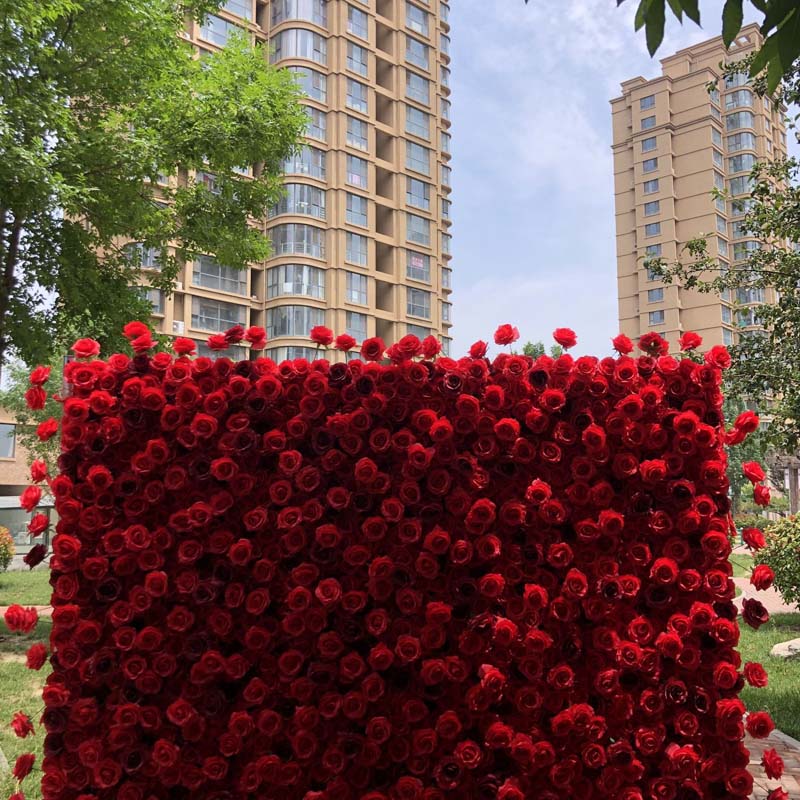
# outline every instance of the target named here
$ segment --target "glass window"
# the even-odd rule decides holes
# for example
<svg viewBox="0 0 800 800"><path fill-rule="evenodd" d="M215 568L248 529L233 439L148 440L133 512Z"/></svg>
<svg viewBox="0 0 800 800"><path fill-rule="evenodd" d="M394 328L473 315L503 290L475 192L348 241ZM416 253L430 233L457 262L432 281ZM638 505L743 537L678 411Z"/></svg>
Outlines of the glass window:
<svg viewBox="0 0 800 800"><path fill-rule="evenodd" d="M725 202L723 197L717 196L714 201L716 209L724 213L726 207Z"/></svg>
<svg viewBox="0 0 800 800"><path fill-rule="evenodd" d="M740 261L748 258L750 254L760 249L760 243L750 240L743 242L736 242L733 247L733 257L734 261Z"/></svg>
<svg viewBox="0 0 800 800"><path fill-rule="evenodd" d="M446 187L451 187L452 170L449 166L442 164L440 167L440 175L441 183Z"/></svg>
<svg viewBox="0 0 800 800"><path fill-rule="evenodd" d="M410 141L406 141L406 168L416 171L425 175L430 175L430 152L428 148Z"/></svg>
<svg viewBox="0 0 800 800"><path fill-rule="evenodd" d="M349 78L347 80L347 88L346 103L347 107L365 114L368 113L368 86Z"/></svg>
<svg viewBox="0 0 800 800"><path fill-rule="evenodd" d="M732 238L742 238L749 235L749 232L747 224L744 220L740 220L731 223Z"/></svg>
<svg viewBox="0 0 800 800"><path fill-rule="evenodd" d="M16 433L16 428L15 424L5 423L0 423L0 458L11 459L15 457Z"/></svg>
<svg viewBox="0 0 800 800"><path fill-rule="evenodd" d="M327 27L327 0L272 0L272 26L288 20L298 20L309 21L322 27Z"/></svg>
<svg viewBox="0 0 800 800"><path fill-rule="evenodd" d="M287 69L295 75L295 80L305 94L310 98L323 103L327 101L326 75L308 67L298 66L291 66Z"/></svg>
<svg viewBox="0 0 800 800"><path fill-rule="evenodd" d="M643 161L642 164L643 172L648 173L657 170L658 166L658 158L652 158Z"/></svg>
<svg viewBox="0 0 800 800"><path fill-rule="evenodd" d="M126 244L123 249L126 257L137 268L161 270L161 252L159 248L151 247L147 247L142 243L135 242Z"/></svg>
<svg viewBox="0 0 800 800"><path fill-rule="evenodd" d="M430 220L411 213L406 213L407 223L407 241L413 242L419 244L429 247L431 245L430 224Z"/></svg>
<svg viewBox="0 0 800 800"><path fill-rule="evenodd" d="M449 56L450 50L450 38L444 34L440 34L440 50L444 55Z"/></svg>
<svg viewBox="0 0 800 800"><path fill-rule="evenodd" d="M753 94L747 89L740 89L726 95L725 104L726 110L742 107L753 107Z"/></svg>
<svg viewBox="0 0 800 800"><path fill-rule="evenodd" d="M442 97L440 100L440 111L441 115L444 120L450 121L451 117L451 108L452 106L451 101L446 98Z"/></svg>
<svg viewBox="0 0 800 800"><path fill-rule="evenodd" d="M347 45L347 69L366 77L368 74L368 51L364 48L348 40Z"/></svg>
<svg viewBox="0 0 800 800"><path fill-rule="evenodd" d="M730 307L722 304L721 311L721 317L723 322L730 324L732 321L732 312Z"/></svg>
<svg viewBox="0 0 800 800"><path fill-rule="evenodd" d="M442 301L441 306L441 316L443 322L452 322L452 304L448 302Z"/></svg>
<svg viewBox="0 0 800 800"><path fill-rule="evenodd" d="M664 298L664 289L662 288L648 289L647 296L648 303L661 302Z"/></svg>
<svg viewBox="0 0 800 800"><path fill-rule="evenodd" d="M730 131L742 128L754 128L754 121L755 119L753 113L748 111L741 111L727 115L725 119L726 125L726 130Z"/></svg>
<svg viewBox="0 0 800 800"><path fill-rule="evenodd" d="M430 118L429 114L412 106L406 106L406 132L427 140L430 140Z"/></svg>
<svg viewBox="0 0 800 800"><path fill-rule="evenodd" d="M322 220L326 219L326 196L325 191L317 187L304 184L288 183L284 185L285 194L278 204L271 209L269 214L270 218L283 214L294 214L311 216Z"/></svg>
<svg viewBox="0 0 800 800"><path fill-rule="evenodd" d="M656 200L655 201L651 201L644 204L644 216L651 216L660 213L660 201Z"/></svg>
<svg viewBox="0 0 800 800"><path fill-rule="evenodd" d="M224 47L232 36L245 33L243 28L219 17L215 15L209 15L201 25L199 35L201 39L210 42L219 46Z"/></svg>
<svg viewBox="0 0 800 800"><path fill-rule="evenodd" d="M645 235L646 237L658 235L661 233L661 227L660 222L653 222L645 225Z"/></svg>
<svg viewBox="0 0 800 800"><path fill-rule="evenodd" d="M445 233L441 233L441 247L443 255L451 255L452 239L452 235Z"/></svg>
<svg viewBox="0 0 800 800"><path fill-rule="evenodd" d="M268 231L276 255L283 255L298 254L321 258L325 258L325 230L313 226L297 223L290 223L275 226Z"/></svg>
<svg viewBox="0 0 800 800"><path fill-rule="evenodd" d="M732 173L736 172L751 171L757 162L756 155L749 153L745 153L728 158L728 170Z"/></svg>
<svg viewBox="0 0 800 800"><path fill-rule="evenodd" d="M430 319L431 315L431 297L430 292L412 287L407 287L407 315L426 319Z"/></svg>
<svg viewBox="0 0 800 800"><path fill-rule="evenodd" d="M252 0L227 0L222 6L222 8L230 13L234 14L249 20L253 20L253 4Z"/></svg>
<svg viewBox="0 0 800 800"><path fill-rule="evenodd" d="M736 297L737 303L742 304L763 303L765 300L765 296L764 289L760 287L753 287L751 288L740 288L736 290Z"/></svg>
<svg viewBox="0 0 800 800"><path fill-rule="evenodd" d="M746 214L751 210L754 204L754 200L751 198L741 198L731 202L731 215L736 216Z"/></svg>
<svg viewBox="0 0 800 800"><path fill-rule="evenodd" d="M716 127L712 127L711 131L712 133L712 141L716 146L722 147L722 135L720 131Z"/></svg>
<svg viewBox="0 0 800 800"><path fill-rule="evenodd" d="M348 5L347 30L350 33L364 39L368 39L368 19L367 14L363 11Z"/></svg>
<svg viewBox="0 0 800 800"><path fill-rule="evenodd" d="M158 315L164 315L164 292L160 289L143 286L139 288L142 299L149 302L151 307L151 313Z"/></svg>
<svg viewBox="0 0 800 800"><path fill-rule="evenodd" d="M346 170L347 174L346 179L348 184L364 189L368 189L368 162L364 159L348 154L346 157Z"/></svg>
<svg viewBox="0 0 800 800"><path fill-rule="evenodd" d="M724 234L727 233L727 226L726 219L718 214L716 216L716 225L717 231Z"/></svg>
<svg viewBox="0 0 800 800"><path fill-rule="evenodd" d="M327 116L325 112L311 106L303 106L308 117L308 126L306 132L306 136L325 142L327 137Z"/></svg>
<svg viewBox="0 0 800 800"><path fill-rule="evenodd" d="M424 182L409 176L407 179L407 194L406 201L407 205L422 209L428 211L430 210L430 185Z"/></svg>
<svg viewBox="0 0 800 800"><path fill-rule="evenodd" d="M304 145L299 152L294 155L289 157L283 166L283 170L286 175L305 175L324 180L326 175L326 155L325 151L319 149L308 145Z"/></svg>
<svg viewBox="0 0 800 800"><path fill-rule="evenodd" d="M362 341L367 338L367 315L358 312L346 311L346 333L354 338L358 341Z"/></svg>
<svg viewBox="0 0 800 800"><path fill-rule="evenodd" d="M247 270L241 270L221 265L211 257L206 255L199 255L194 262L192 281L194 285L219 291L232 292L241 295L247 295Z"/></svg>
<svg viewBox="0 0 800 800"><path fill-rule="evenodd" d="M448 268L443 267L441 270L441 283L443 289L452 289L452 270Z"/></svg>
<svg viewBox="0 0 800 800"><path fill-rule="evenodd" d="M659 179L653 179L644 182L644 193L647 194L657 193L659 190Z"/></svg>
<svg viewBox="0 0 800 800"><path fill-rule="evenodd" d="M645 250L645 254L647 258L656 258L662 255L662 244L651 244L646 246Z"/></svg>
<svg viewBox="0 0 800 800"><path fill-rule="evenodd" d="M445 198L441 198L441 215L444 220L451 220L451 208L452 204L451 201Z"/></svg>
<svg viewBox="0 0 800 800"><path fill-rule="evenodd" d="M368 303L368 277L358 273L346 272L346 296L348 302L364 305Z"/></svg>
<svg viewBox="0 0 800 800"><path fill-rule="evenodd" d="M712 104L719 105L720 101L720 93L718 88L714 87L709 92L709 96Z"/></svg>
<svg viewBox="0 0 800 800"><path fill-rule="evenodd" d="M642 152L648 152L657 149L657 137L654 136L643 139L641 143L642 147Z"/></svg>
<svg viewBox="0 0 800 800"><path fill-rule="evenodd" d="M446 154L452 153L451 146L452 138L450 134L446 131L441 131L440 138L440 142L441 150Z"/></svg>
<svg viewBox="0 0 800 800"><path fill-rule="evenodd" d="M725 80L725 87L728 89L749 85L749 75L746 73L737 72L726 75Z"/></svg>
<svg viewBox="0 0 800 800"><path fill-rule="evenodd" d="M431 279L430 270L430 256L410 250L407 250L406 278L421 281L429 283Z"/></svg>
<svg viewBox="0 0 800 800"><path fill-rule="evenodd" d="M192 309L191 324L193 328L218 332L222 332L237 325L245 325L247 318L247 308L244 306L196 296L192 297Z"/></svg>
<svg viewBox="0 0 800 800"><path fill-rule="evenodd" d="M407 335L412 335L416 336L421 340L422 340L432 333L429 327L422 326L410 323L406 324L406 331Z"/></svg>
<svg viewBox="0 0 800 800"><path fill-rule="evenodd" d="M723 157L721 152L714 148L712 148L712 158L715 165L721 167L723 166Z"/></svg>
<svg viewBox="0 0 800 800"><path fill-rule="evenodd" d="M267 295L269 299L283 296L298 295L321 299L325 299L325 273L323 269L303 264L285 264L267 269Z"/></svg>
<svg viewBox="0 0 800 800"><path fill-rule="evenodd" d="M407 70L406 73L406 97L427 106L430 106L430 86L429 81L421 76Z"/></svg>
<svg viewBox="0 0 800 800"><path fill-rule="evenodd" d="M308 361L312 362L320 357L319 351L315 348L295 346L268 348L265 352L266 356L277 363L288 360L304 359Z"/></svg>
<svg viewBox="0 0 800 800"><path fill-rule="evenodd" d="M216 175L207 171L197 170L195 176L195 182L198 184L203 184L211 194L218 195L222 192L218 185Z"/></svg>
<svg viewBox="0 0 800 800"><path fill-rule="evenodd" d="M365 236L350 232L346 232L346 261L362 266L367 266L368 250L368 240Z"/></svg>
<svg viewBox="0 0 800 800"><path fill-rule="evenodd" d="M756 139L755 134L748 132L741 132L727 137L727 145L729 152L736 152L745 149L756 149Z"/></svg>
<svg viewBox="0 0 800 800"><path fill-rule="evenodd" d="M429 50L428 46L416 39L410 36L406 36L406 60L410 63L423 69L429 70Z"/></svg>
<svg viewBox="0 0 800 800"><path fill-rule="evenodd" d="M728 245L726 240L721 238L722 237L717 237L717 244L718 254L727 257L728 253Z"/></svg>
<svg viewBox="0 0 800 800"><path fill-rule="evenodd" d="M297 336L308 337L312 328L318 325L324 325L325 319L325 312L321 309L304 306L288 305L267 309L266 315L266 325L267 337L271 339L283 336Z"/></svg>
<svg viewBox="0 0 800 800"><path fill-rule="evenodd" d="M733 195L741 194L750 192L752 187L752 181L749 175L742 175L730 179L728 184L730 193Z"/></svg>
<svg viewBox="0 0 800 800"><path fill-rule="evenodd" d="M733 345L734 341L734 335L732 331L726 328L723 328L723 343L727 346Z"/></svg>
<svg viewBox="0 0 800 800"><path fill-rule="evenodd" d="M642 118L641 123L641 130L647 130L653 128L656 124L656 115L652 115Z"/></svg>
<svg viewBox="0 0 800 800"><path fill-rule="evenodd" d="M450 88L450 69L443 65L440 65L440 82L444 88Z"/></svg>
<svg viewBox="0 0 800 800"><path fill-rule="evenodd" d="M368 199L348 192L346 195L346 220L348 223L366 227L368 223Z"/></svg>
<svg viewBox="0 0 800 800"><path fill-rule="evenodd" d="M429 35L429 16L427 12L407 0L406 5L406 27L426 37Z"/></svg>
<svg viewBox="0 0 800 800"><path fill-rule="evenodd" d="M714 184L716 188L720 190L724 190L725 184L724 177L718 172L714 171Z"/></svg>
<svg viewBox="0 0 800 800"><path fill-rule="evenodd" d="M367 122L348 116L347 119L347 130L346 141L349 146L366 151L368 150L368 126Z"/></svg>
<svg viewBox="0 0 800 800"><path fill-rule="evenodd" d="M288 58L301 58L311 60L322 65L327 65L327 39L311 31L293 28L285 30L273 36L270 42L272 49L270 60L271 63Z"/></svg>
<svg viewBox="0 0 800 800"><path fill-rule="evenodd" d="M654 326L662 324L665 322L665 314L664 310L658 310L649 312L648 317L648 326Z"/></svg>
<svg viewBox="0 0 800 800"><path fill-rule="evenodd" d="M709 107L711 114L714 119L721 122L722 118L721 112L717 106L713 105Z"/></svg>
<svg viewBox="0 0 800 800"><path fill-rule="evenodd" d="M644 110L655 107L655 95L650 95L640 99L640 109Z"/></svg>

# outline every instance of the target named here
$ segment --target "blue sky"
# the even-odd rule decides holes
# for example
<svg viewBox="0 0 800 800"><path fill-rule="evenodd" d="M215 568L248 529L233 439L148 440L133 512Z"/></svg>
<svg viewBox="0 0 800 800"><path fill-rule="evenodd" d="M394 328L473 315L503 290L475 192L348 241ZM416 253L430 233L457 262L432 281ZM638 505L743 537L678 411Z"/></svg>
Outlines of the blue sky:
<svg viewBox="0 0 800 800"><path fill-rule="evenodd" d="M669 19L664 43L653 60L646 51L643 33L632 30L636 0L629 0L618 9L614 0L530 0L527 7L522 0L451 0L453 135L453 182L454 356L462 355L476 338L490 339L498 323L513 322L525 339L552 342L551 333L556 326L570 326L579 334L578 352L608 353L610 338L618 332L617 313L610 100L618 95L621 81L640 75L650 79L661 73L658 59L691 44L720 34L722 0L702 0L703 28Z"/></svg>

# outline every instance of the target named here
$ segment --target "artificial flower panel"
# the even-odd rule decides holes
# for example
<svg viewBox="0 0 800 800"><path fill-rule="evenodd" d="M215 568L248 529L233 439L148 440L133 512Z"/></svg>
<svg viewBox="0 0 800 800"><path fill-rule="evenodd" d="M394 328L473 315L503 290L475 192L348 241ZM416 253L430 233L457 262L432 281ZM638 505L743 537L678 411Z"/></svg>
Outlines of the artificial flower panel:
<svg viewBox="0 0 800 800"><path fill-rule="evenodd" d="M194 358L163 353L80 360L68 366L59 475L50 481L60 519L53 545L53 669L45 691L44 800L222 800L246 798L301 800L585 799L666 800L746 797L752 788L745 746L737 618L729 557L728 497L720 384L728 353L714 347L702 361L661 355L537 358L503 353L490 361L478 345L466 359L425 358L415 337L405 337L381 362L382 346L346 363ZM744 611L758 625L760 609L753 605Z"/></svg>

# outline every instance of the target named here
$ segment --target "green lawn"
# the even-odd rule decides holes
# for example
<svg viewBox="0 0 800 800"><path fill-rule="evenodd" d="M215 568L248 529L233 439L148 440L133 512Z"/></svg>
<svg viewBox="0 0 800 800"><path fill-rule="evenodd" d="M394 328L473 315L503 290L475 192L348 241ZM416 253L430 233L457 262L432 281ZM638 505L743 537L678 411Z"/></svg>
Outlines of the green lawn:
<svg viewBox="0 0 800 800"><path fill-rule="evenodd" d="M34 605L49 605L52 591L49 583L50 573L49 568L0 573L0 606L8 606L16 603L27 606Z"/></svg>
<svg viewBox="0 0 800 800"><path fill-rule="evenodd" d="M732 554L729 559L729 560L733 567L733 576L749 578L752 572L753 566L753 558L751 555L741 554Z"/></svg>

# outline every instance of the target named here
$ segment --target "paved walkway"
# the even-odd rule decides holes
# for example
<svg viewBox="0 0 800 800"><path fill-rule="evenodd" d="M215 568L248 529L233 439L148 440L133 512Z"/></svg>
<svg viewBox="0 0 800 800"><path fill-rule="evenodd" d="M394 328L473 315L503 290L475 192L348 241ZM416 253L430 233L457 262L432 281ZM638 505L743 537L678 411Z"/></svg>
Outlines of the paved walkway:
<svg viewBox="0 0 800 800"><path fill-rule="evenodd" d="M753 598L759 600L765 607L770 614L799 612L800 610L796 605L785 604L779 592L773 587L766 590L757 591L750 582L749 578L741 577L733 578L734 583L742 592L740 596L735 598L735 602L740 609L742 600L746 598Z"/></svg>
<svg viewBox="0 0 800 800"><path fill-rule="evenodd" d="M767 739L757 740L747 737L745 743L750 752L750 759L749 770L754 778L754 789L751 797L755 800L764 800L772 789L782 786L789 795L790 800L798 800L800 796L800 742L776 730ZM773 747L784 761L785 771L780 781L767 779L760 762L764 751Z"/></svg>

